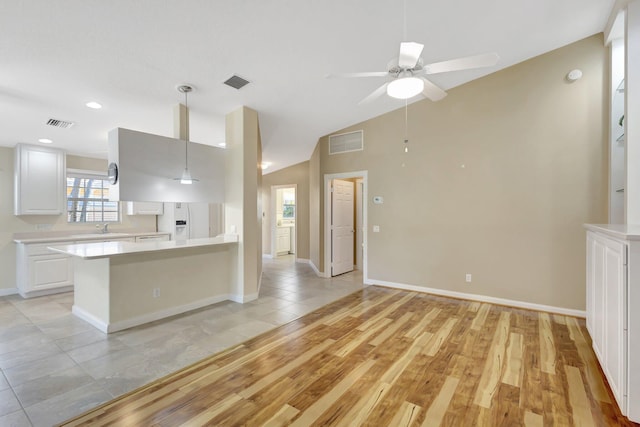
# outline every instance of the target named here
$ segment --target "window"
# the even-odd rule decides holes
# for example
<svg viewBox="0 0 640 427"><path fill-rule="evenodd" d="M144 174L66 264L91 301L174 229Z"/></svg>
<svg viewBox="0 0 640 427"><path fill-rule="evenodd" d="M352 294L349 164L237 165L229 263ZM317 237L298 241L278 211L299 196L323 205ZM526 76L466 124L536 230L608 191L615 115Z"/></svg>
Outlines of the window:
<svg viewBox="0 0 640 427"><path fill-rule="evenodd" d="M68 170L66 187L67 195L67 222L72 223L115 222L119 222L119 201L108 201L109 185L106 175L90 171Z"/></svg>

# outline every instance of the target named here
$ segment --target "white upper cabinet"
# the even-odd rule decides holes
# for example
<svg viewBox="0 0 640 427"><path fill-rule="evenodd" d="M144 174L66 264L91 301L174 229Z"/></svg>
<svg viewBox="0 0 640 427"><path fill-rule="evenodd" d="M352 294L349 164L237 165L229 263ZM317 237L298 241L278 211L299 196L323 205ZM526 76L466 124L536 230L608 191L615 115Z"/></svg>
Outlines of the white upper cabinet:
<svg viewBox="0 0 640 427"><path fill-rule="evenodd" d="M17 144L15 148L14 181L14 215L62 215L65 211L65 182L66 160L65 153L61 150L45 147L22 144Z"/></svg>
<svg viewBox="0 0 640 427"><path fill-rule="evenodd" d="M127 215L161 215L165 212L163 208L164 204L161 202L127 202Z"/></svg>

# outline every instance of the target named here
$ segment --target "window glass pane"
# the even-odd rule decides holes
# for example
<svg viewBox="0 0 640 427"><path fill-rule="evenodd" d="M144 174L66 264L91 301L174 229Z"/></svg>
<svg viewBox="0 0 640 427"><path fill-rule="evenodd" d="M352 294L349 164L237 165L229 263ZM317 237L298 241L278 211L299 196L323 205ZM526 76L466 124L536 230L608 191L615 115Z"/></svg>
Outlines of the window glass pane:
<svg viewBox="0 0 640 427"><path fill-rule="evenodd" d="M119 202L108 200L108 184L106 180L96 176L88 176L84 177L77 174L67 177L67 216L68 222L115 222L119 221Z"/></svg>

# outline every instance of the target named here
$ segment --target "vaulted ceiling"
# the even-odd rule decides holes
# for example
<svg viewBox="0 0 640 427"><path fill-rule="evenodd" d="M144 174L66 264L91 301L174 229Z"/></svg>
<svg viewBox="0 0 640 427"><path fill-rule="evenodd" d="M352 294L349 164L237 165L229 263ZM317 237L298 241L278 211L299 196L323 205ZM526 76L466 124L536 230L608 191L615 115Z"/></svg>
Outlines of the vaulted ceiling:
<svg viewBox="0 0 640 427"><path fill-rule="evenodd" d="M432 1L408 0L291 0L253 1L181 0L3 0L0 5L0 146L13 146L19 142L38 144L38 138L47 138L70 153L106 158L106 135L111 128L122 127L173 137L173 106L185 100L175 89L179 83L190 83L197 89L189 96L191 141L214 145L224 142L224 115L244 104L259 112L264 159L273 163L272 171L308 159L320 136L400 107L405 103L385 96L368 105L359 107L357 103L385 81L383 77L356 79L325 79L326 74L337 72L384 71L388 62L396 56L405 31L407 40L424 43L423 59L428 63L486 52L497 52L501 59L495 67L432 76L432 80L445 90L602 31L615 0L544 0L532 1L494 0L486 1L464 0ZM252 82L238 91L222 84L235 73ZM44 125L50 117L76 123L68 130ZM99 111L86 108L87 101L97 101L104 106Z"/></svg>

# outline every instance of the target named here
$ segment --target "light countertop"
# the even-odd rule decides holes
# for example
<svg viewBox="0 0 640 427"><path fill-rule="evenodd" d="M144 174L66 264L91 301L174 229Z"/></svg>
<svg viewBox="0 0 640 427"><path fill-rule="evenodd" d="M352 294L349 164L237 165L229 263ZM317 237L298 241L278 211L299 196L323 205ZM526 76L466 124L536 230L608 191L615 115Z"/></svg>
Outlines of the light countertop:
<svg viewBox="0 0 640 427"><path fill-rule="evenodd" d="M616 238L624 240L640 240L640 225L614 224L584 224L585 228L591 231L598 232Z"/></svg>
<svg viewBox="0 0 640 427"><path fill-rule="evenodd" d="M33 243L49 243L73 241L93 240L98 239L108 239L115 240L121 238L134 238L140 236L171 235L169 232L118 232L96 233L61 234L53 232L49 233L45 232L41 233L22 233L14 235L13 241L16 243L28 244Z"/></svg>
<svg viewBox="0 0 640 427"><path fill-rule="evenodd" d="M211 238L192 239L179 241L166 241L140 242L136 243L130 242L114 241L55 246L48 247L49 250L85 259L96 259L122 255L184 249L185 248L192 248L217 245L229 244L238 242L238 236L227 234Z"/></svg>

